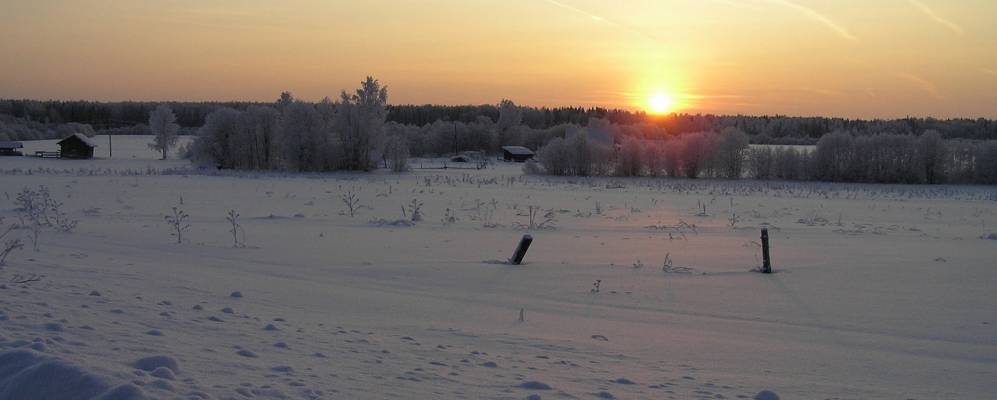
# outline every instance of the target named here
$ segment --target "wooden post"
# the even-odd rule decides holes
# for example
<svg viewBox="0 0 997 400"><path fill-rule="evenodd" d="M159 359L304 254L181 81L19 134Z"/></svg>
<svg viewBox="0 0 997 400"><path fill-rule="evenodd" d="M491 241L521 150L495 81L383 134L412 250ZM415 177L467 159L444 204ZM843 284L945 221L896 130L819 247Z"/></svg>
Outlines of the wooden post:
<svg viewBox="0 0 997 400"><path fill-rule="evenodd" d="M522 238L518 245L512 258L509 260L511 264L516 265L520 265L524 259L525 255L531 244L533 240L532 236L528 234L522 236Z"/></svg>
<svg viewBox="0 0 997 400"><path fill-rule="evenodd" d="M763 228L761 231L761 235L763 258L762 273L772 273L771 267L769 247L769 237L767 228Z"/></svg>
<svg viewBox="0 0 997 400"><path fill-rule="evenodd" d="M112 135L108 134L108 142L109 154L109 158L113 158L113 150L111 138Z"/></svg>

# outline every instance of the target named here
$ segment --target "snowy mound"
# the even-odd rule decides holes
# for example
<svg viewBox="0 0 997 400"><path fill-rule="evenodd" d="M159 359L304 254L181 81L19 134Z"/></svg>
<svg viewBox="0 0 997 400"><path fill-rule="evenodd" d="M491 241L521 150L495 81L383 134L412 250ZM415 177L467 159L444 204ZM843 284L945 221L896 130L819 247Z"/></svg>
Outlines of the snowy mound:
<svg viewBox="0 0 997 400"><path fill-rule="evenodd" d="M54 358L44 357L32 351L19 349L0 353L0 400L15 399L81 400L85 399L104 400L123 400L144 399L141 389L129 384L115 386L102 377L83 370L79 367Z"/></svg>

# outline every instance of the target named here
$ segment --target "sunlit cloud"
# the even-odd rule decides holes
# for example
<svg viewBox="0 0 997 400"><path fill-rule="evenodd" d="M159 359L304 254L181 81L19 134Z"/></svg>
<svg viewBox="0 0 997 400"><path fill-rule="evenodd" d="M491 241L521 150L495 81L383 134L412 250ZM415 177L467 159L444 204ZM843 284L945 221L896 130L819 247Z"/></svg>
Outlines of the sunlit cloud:
<svg viewBox="0 0 997 400"><path fill-rule="evenodd" d="M906 72L898 73L898 77L899 77L912 83L917 87L927 93L934 98L941 100L943 97L940 93L935 83L917 75Z"/></svg>
<svg viewBox="0 0 997 400"><path fill-rule="evenodd" d="M814 20L824 25L835 32L841 37L847 40L855 41L859 39L848 31L849 30L833 21L828 17L811 8L789 0L764 0L771 3L776 4L793 9Z"/></svg>
<svg viewBox="0 0 997 400"><path fill-rule="evenodd" d="M988 68L984 67L979 70L985 74L993 75L997 76L997 69L992 68Z"/></svg>
<svg viewBox="0 0 997 400"><path fill-rule="evenodd" d="M963 28L959 25L941 16L930 7L919 0L908 0L908 2L923 13L930 18L958 35L962 35L965 33Z"/></svg>

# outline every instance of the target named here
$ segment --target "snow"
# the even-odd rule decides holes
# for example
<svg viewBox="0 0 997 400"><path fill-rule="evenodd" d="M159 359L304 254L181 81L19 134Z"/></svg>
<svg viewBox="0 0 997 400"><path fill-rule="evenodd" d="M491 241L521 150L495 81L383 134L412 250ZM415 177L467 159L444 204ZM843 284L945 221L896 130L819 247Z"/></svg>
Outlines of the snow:
<svg viewBox="0 0 997 400"><path fill-rule="evenodd" d="M499 164L484 170L419 170L406 174L284 174L194 170L181 160L160 160L146 145L150 137L114 137L115 158L78 161L26 157L0 159L4 196L0 196L0 216L17 221L12 200L20 187L46 185L80 225L75 233L42 232L38 253L29 246L12 254L0 273L0 399L17 398L146 398L564 398L989 398L997 388L997 246L982 237L994 231L997 195L992 187L871 185L771 182L523 177L520 164ZM185 243L177 245L162 217L176 206L191 214ZM760 263L759 230L769 228L775 274L749 272ZM528 231L530 205L554 212L554 228ZM522 266L487 261L507 259L526 232L535 238ZM234 247L225 216L229 209L239 212L245 247ZM401 210L414 199L424 202L422 222L412 222ZM351 219L339 195L358 192L360 207ZM15 275L42 274L43 280L20 285L6 282ZM456 220L445 219L446 209L456 212ZM44 145L24 142L31 151Z"/></svg>

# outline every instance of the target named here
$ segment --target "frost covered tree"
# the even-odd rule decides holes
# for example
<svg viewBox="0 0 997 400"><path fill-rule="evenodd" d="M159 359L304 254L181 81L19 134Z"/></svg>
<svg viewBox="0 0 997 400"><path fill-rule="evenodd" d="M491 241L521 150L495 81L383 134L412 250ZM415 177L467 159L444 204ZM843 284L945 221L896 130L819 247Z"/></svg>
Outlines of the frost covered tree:
<svg viewBox="0 0 997 400"><path fill-rule="evenodd" d="M394 172L404 172L409 170L409 152L407 140L404 136L398 135L388 137L385 144L384 157L390 169Z"/></svg>
<svg viewBox="0 0 997 400"><path fill-rule="evenodd" d="M162 152L162 159L166 160L169 150L175 146L178 140L177 133L179 130L179 126L176 122L176 117L170 107L165 104L161 104L154 109L150 114L149 119L149 127L154 136L153 142L149 144L150 148Z"/></svg>
<svg viewBox="0 0 997 400"><path fill-rule="evenodd" d="M748 165L748 174L755 179L764 180L772 178L775 162L775 151L770 147L761 147L759 148L753 148L749 150L747 159Z"/></svg>
<svg viewBox="0 0 997 400"><path fill-rule="evenodd" d="M625 137L617 155L617 160L616 175L628 177L633 176L639 176L642 174L644 161L643 159L642 144L638 139L630 137Z"/></svg>
<svg viewBox="0 0 997 400"><path fill-rule="evenodd" d="M713 134L705 132L687 134L682 136L681 160L682 170L686 177L691 178L697 178L705 167L712 153L714 143Z"/></svg>
<svg viewBox="0 0 997 400"><path fill-rule="evenodd" d="M203 164L208 164L212 163L219 168L234 168L238 165L236 159L240 153L239 149L233 149L232 145L240 134L241 126L241 112L230 108L220 108L207 115L204 125L199 129L197 138L193 145L193 161Z"/></svg>
<svg viewBox="0 0 997 400"><path fill-rule="evenodd" d="M297 101L283 108L281 118L281 128L283 132L283 150L285 166L291 170L298 171L319 171L332 168L328 155L328 131L325 123L313 104Z"/></svg>
<svg viewBox="0 0 997 400"><path fill-rule="evenodd" d="M282 130L280 124L280 113L273 108L264 106L250 106L241 116L242 124L238 141L242 143L238 146L244 151L245 168L254 169L264 169L268 170L279 169L282 165L281 147L282 143Z"/></svg>
<svg viewBox="0 0 997 400"><path fill-rule="evenodd" d="M718 175L728 179L737 179L741 177L743 167L746 158L746 154L749 147L749 138L744 132L737 128L729 127L722 131L714 151Z"/></svg>
<svg viewBox="0 0 997 400"><path fill-rule="evenodd" d="M975 158L975 164L976 182L987 184L997 184L997 141L991 140L983 143L977 148Z"/></svg>
<svg viewBox="0 0 997 400"><path fill-rule="evenodd" d="M385 121L387 117L387 87L381 86L379 82L372 77L367 77L353 95L349 95L346 91L342 91L340 101L336 107L334 130L339 136L343 153L342 168L349 170L361 170L366 171L370 169L373 161L380 158L378 156L383 147Z"/></svg>
<svg viewBox="0 0 997 400"><path fill-rule="evenodd" d="M940 183L945 178L945 163L948 151L945 143L938 131L932 130L926 130L918 139L917 148L918 146L919 165L923 175L924 182L930 184Z"/></svg>
<svg viewBox="0 0 997 400"><path fill-rule="evenodd" d="M573 151L563 138L554 138L538 151L538 158L543 167L544 172L551 175L570 175L574 173L572 166Z"/></svg>
<svg viewBox="0 0 997 400"><path fill-rule="evenodd" d="M522 109L511 100L507 99L502 99L498 106L499 116L495 126L496 130L494 148L496 151L503 146L520 144L520 138L521 134L520 130L522 122Z"/></svg>
<svg viewBox="0 0 997 400"><path fill-rule="evenodd" d="M843 132L834 132L824 136L818 141L814 156L813 167L818 179L833 181L846 181L855 179L852 165L852 161L854 157L854 142L853 138L850 134Z"/></svg>

